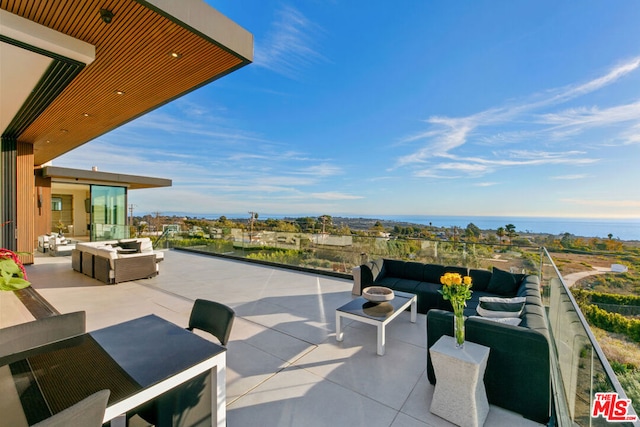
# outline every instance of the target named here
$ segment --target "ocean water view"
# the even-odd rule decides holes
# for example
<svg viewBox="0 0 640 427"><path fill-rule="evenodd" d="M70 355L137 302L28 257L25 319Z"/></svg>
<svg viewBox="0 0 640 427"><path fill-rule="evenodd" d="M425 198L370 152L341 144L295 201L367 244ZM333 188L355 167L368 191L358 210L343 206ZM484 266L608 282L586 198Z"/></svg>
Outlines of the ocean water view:
<svg viewBox="0 0 640 427"><path fill-rule="evenodd" d="M389 216L384 215L375 218L393 220L440 227L449 227L456 226L464 228L471 222L483 230L495 230L508 224L514 224L518 233L545 233L555 235L567 233L577 236L607 238L610 233L615 239L626 240L640 240L640 219L608 219L534 217L509 217L487 216L470 217L462 216L411 216L407 215Z"/></svg>
<svg viewBox="0 0 640 427"><path fill-rule="evenodd" d="M536 233L556 235L567 233L580 237L596 237L605 239L611 234L613 238L628 241L640 241L640 218L564 218L556 217L480 216L414 215L357 215L337 214L333 217L375 219L401 222L438 227L456 227L466 228L471 222L483 230L495 230L508 224L513 224L518 233ZM203 215L173 212L164 214L193 217L202 217L214 220L223 215L230 219L246 219L248 215L240 214L207 214ZM298 214L288 214L290 215L260 213L259 219L263 220L268 218L277 219L308 217L306 216L316 217L322 215Z"/></svg>

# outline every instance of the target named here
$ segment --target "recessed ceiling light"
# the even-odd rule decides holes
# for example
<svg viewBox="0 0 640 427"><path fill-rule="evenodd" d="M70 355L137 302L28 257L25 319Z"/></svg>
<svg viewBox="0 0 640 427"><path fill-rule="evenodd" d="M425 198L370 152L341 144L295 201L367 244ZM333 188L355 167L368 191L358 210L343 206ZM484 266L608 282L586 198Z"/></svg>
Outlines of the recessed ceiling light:
<svg viewBox="0 0 640 427"><path fill-rule="evenodd" d="M85 117L90 117L90 114L88 113L83 113L82 115Z"/></svg>
<svg viewBox="0 0 640 427"><path fill-rule="evenodd" d="M68 133L68 130L66 129L60 129L60 133L64 133L62 134Z"/></svg>
<svg viewBox="0 0 640 427"><path fill-rule="evenodd" d="M115 90L114 93L118 95L124 95L125 93L124 91L120 90Z"/></svg>
<svg viewBox="0 0 640 427"><path fill-rule="evenodd" d="M182 57L182 55L180 53L176 52L171 52L170 55L173 58L178 59Z"/></svg>

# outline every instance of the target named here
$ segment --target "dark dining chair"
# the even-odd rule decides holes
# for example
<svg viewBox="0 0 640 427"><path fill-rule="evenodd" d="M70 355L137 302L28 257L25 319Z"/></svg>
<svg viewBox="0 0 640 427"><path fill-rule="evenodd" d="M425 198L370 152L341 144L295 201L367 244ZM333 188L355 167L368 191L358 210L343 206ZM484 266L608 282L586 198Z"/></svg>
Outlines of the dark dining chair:
<svg viewBox="0 0 640 427"><path fill-rule="evenodd" d="M71 426L94 427L99 427L103 425L103 420L110 393L110 390L101 390L91 395L70 407L44 420L33 425L32 427L67 427Z"/></svg>
<svg viewBox="0 0 640 427"><path fill-rule="evenodd" d="M198 329L210 333L216 337L225 347L229 339L235 315L234 310L227 306L218 302L201 299L197 299L192 309L187 330L191 331Z"/></svg>
<svg viewBox="0 0 640 427"><path fill-rule="evenodd" d="M191 331L198 329L209 333L216 337L223 346L227 345L235 316L234 310L223 304L213 301L201 299L196 299L192 308L187 329ZM157 426L168 424L168 415L161 416L160 413L162 406L171 407L176 407L175 402L181 400L176 394L182 391L187 391L188 385L166 393L155 401L146 404L138 408L132 412L131 416L137 415L147 422ZM165 419L164 423L161 419Z"/></svg>

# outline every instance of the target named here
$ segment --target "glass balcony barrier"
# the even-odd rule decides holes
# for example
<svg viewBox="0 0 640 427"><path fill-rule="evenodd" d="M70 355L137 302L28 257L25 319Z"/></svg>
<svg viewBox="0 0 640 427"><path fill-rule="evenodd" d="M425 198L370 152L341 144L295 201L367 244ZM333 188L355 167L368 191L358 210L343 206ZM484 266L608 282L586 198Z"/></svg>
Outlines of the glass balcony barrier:
<svg viewBox="0 0 640 427"><path fill-rule="evenodd" d="M611 425L610 418L617 418L614 425L623 426L640 425L638 422L624 422L624 418L638 416L631 405L619 405L616 414L615 402L621 402L627 399L627 395L592 332L575 299L567 286L548 252L544 248L541 266L541 282L543 298L547 311L552 341L552 375L554 399L557 424L561 426L600 426ZM598 392L611 397L612 400L596 402ZM592 416L596 404L598 417Z"/></svg>

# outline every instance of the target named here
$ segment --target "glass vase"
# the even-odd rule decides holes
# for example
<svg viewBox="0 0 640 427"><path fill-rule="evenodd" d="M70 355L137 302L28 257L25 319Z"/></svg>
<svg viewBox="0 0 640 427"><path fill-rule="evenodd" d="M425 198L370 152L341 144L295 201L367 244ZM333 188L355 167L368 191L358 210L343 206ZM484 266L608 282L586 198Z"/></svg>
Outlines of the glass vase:
<svg viewBox="0 0 640 427"><path fill-rule="evenodd" d="M463 310L454 310L454 336L456 343L456 348L462 349L464 345L465 335L465 330Z"/></svg>

